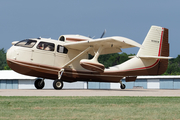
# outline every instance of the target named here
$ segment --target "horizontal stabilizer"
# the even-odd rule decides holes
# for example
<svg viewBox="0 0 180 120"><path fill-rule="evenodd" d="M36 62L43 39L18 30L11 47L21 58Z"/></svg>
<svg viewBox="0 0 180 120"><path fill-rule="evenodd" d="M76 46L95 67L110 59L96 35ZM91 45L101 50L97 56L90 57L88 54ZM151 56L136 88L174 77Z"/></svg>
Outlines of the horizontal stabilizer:
<svg viewBox="0 0 180 120"><path fill-rule="evenodd" d="M150 59L172 59L174 57L170 57L158 56L137 56L139 58ZM135 56L130 56L128 57L130 58L137 57Z"/></svg>

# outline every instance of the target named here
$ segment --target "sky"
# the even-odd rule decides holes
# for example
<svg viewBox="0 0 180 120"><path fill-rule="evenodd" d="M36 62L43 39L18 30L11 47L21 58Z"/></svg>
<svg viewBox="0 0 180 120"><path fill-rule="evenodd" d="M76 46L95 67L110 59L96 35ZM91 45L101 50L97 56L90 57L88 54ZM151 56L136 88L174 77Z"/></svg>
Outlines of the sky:
<svg viewBox="0 0 180 120"><path fill-rule="evenodd" d="M29 38L37 38L39 37L57 39L60 35L71 34L78 34L86 36L90 36L98 39L106 28L106 33L104 37L119 36L126 37L135 41L142 44L147 33L152 25L160 26L169 29L170 56L176 58L180 53L180 42L179 38L180 32L180 0L114 0L0 0L0 48L9 49L13 41L18 41ZM135 54L137 53L139 48L130 48L126 49L122 49L123 52Z"/></svg>

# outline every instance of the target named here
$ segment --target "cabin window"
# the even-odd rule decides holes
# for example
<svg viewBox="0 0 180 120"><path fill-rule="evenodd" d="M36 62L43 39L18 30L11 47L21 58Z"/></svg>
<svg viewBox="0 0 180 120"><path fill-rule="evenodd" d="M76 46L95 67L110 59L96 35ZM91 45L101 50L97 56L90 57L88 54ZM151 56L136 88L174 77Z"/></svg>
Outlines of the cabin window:
<svg viewBox="0 0 180 120"><path fill-rule="evenodd" d="M68 54L66 53L68 53L68 49L63 46L59 45L57 47L57 52L62 53Z"/></svg>
<svg viewBox="0 0 180 120"><path fill-rule="evenodd" d="M15 44L15 46L19 46L24 47L31 48L35 45L37 41L35 40L34 40L27 39L23 40Z"/></svg>
<svg viewBox="0 0 180 120"><path fill-rule="evenodd" d="M41 42L37 45L37 49L39 49L49 51L54 51L54 46L56 46L52 43L46 42Z"/></svg>

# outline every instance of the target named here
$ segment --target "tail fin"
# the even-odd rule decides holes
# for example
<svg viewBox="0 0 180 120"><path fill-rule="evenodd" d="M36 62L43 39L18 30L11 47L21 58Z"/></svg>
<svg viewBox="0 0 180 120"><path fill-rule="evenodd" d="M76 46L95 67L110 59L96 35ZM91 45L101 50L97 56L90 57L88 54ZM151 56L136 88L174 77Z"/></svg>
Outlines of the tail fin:
<svg viewBox="0 0 180 120"><path fill-rule="evenodd" d="M168 65L169 53L168 33L168 29L156 26L152 26L149 31L145 39L136 56L135 56L131 59L121 64L110 68L111 69L119 71L119 75L120 74L124 76L130 76L149 75L158 75L163 74L166 70ZM135 79L134 77L133 80Z"/></svg>
<svg viewBox="0 0 180 120"><path fill-rule="evenodd" d="M151 58L160 59L159 63L158 64L158 73L156 74L162 74L166 71L168 64L168 59L171 58L167 56L169 56L169 51L168 34L168 29L156 26L152 26L149 31L142 45L143 47L138 51L137 56L144 58Z"/></svg>
<svg viewBox="0 0 180 120"><path fill-rule="evenodd" d="M169 51L168 34L168 29L156 26L152 26L149 31L142 45L144 47L139 49L141 50L139 50L137 56L159 56L168 57L169 55Z"/></svg>

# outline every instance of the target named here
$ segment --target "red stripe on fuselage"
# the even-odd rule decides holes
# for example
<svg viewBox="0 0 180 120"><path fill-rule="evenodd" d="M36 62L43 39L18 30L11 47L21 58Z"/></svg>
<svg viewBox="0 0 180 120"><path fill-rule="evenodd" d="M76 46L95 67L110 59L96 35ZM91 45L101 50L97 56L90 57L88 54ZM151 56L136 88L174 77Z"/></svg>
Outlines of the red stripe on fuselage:
<svg viewBox="0 0 180 120"><path fill-rule="evenodd" d="M141 70L151 68L155 66L155 64L156 66L159 61L159 59L157 59L157 61L152 65L145 67L132 69L126 70L123 71L128 71ZM161 36L159 48L158 56L162 55L161 54L162 41L163 37L164 30L163 29L165 28L162 28Z"/></svg>
<svg viewBox="0 0 180 120"><path fill-rule="evenodd" d="M161 54L161 50L162 44L163 34L164 30L163 29L165 28L162 28L161 37L160 41L159 50L158 56L162 55ZM138 68L134 70L144 69L147 69L155 66L159 61L159 59L157 59L157 60L153 65L146 67Z"/></svg>

